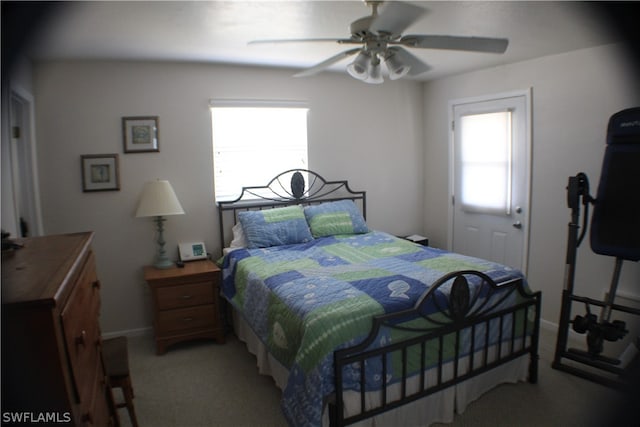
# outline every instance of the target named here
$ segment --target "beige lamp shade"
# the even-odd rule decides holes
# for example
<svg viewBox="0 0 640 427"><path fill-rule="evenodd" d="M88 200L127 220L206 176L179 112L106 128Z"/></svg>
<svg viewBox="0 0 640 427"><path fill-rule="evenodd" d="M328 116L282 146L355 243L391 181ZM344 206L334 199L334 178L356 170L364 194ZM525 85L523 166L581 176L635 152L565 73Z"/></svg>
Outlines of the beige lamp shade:
<svg viewBox="0 0 640 427"><path fill-rule="evenodd" d="M163 216L185 214L169 181L165 180L157 180L155 181L147 182L144 187L136 213L136 217Z"/></svg>

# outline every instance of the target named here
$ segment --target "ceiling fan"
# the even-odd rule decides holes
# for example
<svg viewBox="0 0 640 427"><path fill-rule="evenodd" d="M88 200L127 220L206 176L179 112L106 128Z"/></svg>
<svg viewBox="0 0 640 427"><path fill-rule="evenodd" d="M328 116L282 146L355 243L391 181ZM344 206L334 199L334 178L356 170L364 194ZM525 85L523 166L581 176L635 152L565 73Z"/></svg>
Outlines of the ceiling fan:
<svg viewBox="0 0 640 427"><path fill-rule="evenodd" d="M340 44L360 46L342 52L296 74L295 77L304 77L314 75L326 69L340 60L356 55L354 61L346 67L348 72L354 78L374 84L383 82L381 62L385 63L390 79L395 80L408 75L413 77L429 70L430 66L404 48L438 49L496 53L504 53L508 45L508 39L500 38L472 37L441 35L401 35L405 30L427 12L426 9L407 3L392 1L378 14L378 7L384 2L376 0L364 0L365 4L372 8L372 14L356 20L350 24L351 38L323 38L250 41L249 44L307 42L336 42Z"/></svg>

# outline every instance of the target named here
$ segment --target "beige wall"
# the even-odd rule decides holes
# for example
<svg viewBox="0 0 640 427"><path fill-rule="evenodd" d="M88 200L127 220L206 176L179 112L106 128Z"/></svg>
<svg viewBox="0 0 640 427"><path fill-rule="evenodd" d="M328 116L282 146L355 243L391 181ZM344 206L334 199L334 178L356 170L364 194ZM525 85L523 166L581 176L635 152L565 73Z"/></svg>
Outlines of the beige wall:
<svg viewBox="0 0 640 427"><path fill-rule="evenodd" d="M34 75L41 195L44 226L46 234L94 230L98 272L103 284L102 332L129 331L151 326L149 296L142 277L142 266L152 262L155 248L152 220L133 218L136 204L144 183L157 178L169 179L187 215L168 217L165 236L170 256L177 257L177 242L204 240L209 251L218 256L219 250L216 212L213 197L211 122L208 104L211 98L244 99L277 99L307 101L309 108L309 166L328 179L348 179L354 190L366 190L368 199L368 222L371 227L398 234L422 233L423 185L422 84L408 81L391 81L381 85L368 85L342 74L328 73L305 79L291 78L292 71L197 64L97 62L58 62L35 64ZM121 192L83 193L81 187L80 154L119 153ZM121 116L159 115L160 153L123 154Z"/></svg>
<svg viewBox="0 0 640 427"><path fill-rule="evenodd" d="M567 228L570 212L566 204L566 188L568 177L583 171L590 177L592 195L596 193L605 145L606 128L610 115L622 109L640 105L637 78L617 46L605 46L561 54L438 80L426 84L424 89L425 147L425 209L424 228L434 245L447 246L448 226L448 188L445 184L449 178L448 161L449 128L448 123L448 102L456 99L532 88L532 182L530 240L528 278L532 288L543 291L543 317L546 322L558 323L565 261ZM613 258L594 255L591 251L587 239L580 248L575 290L577 294L603 299L603 289L608 289L614 265ZM640 264L625 262L620 289L631 294L640 295Z"/></svg>
<svg viewBox="0 0 640 427"><path fill-rule="evenodd" d="M218 254L217 218L213 201L211 133L208 100L214 98L302 100L310 103L309 150L311 168L329 178L350 180L354 189L368 190L368 222L372 227L398 234L418 232L428 235L435 246L446 247L448 228L448 106L449 100L532 88L533 124L532 210L528 276L532 287L544 291L543 316L548 325L557 322L563 278L568 216L565 188L568 177L582 171L588 173L594 194L598 183L608 117L618 110L640 104L633 76L614 45L557 55L438 80L425 84L398 80L375 87L358 82L345 75L328 73L309 79L293 79L287 70L188 64L103 62L58 62L37 64L34 68L40 183L45 233L95 230L99 273L103 282L103 332L133 331L151 326L148 294L140 268L152 261L155 247L152 222L132 217L143 182L157 178L170 179L187 214L168 219L166 238L171 256L177 256L175 246L179 241L204 240L210 252ZM81 193L80 154L120 153L121 192ZM160 153L123 154L120 117L134 115L160 115ZM599 299L609 284L614 261L591 253L587 241L580 250L576 292ZM621 291L639 295L640 269L637 263L623 266Z"/></svg>

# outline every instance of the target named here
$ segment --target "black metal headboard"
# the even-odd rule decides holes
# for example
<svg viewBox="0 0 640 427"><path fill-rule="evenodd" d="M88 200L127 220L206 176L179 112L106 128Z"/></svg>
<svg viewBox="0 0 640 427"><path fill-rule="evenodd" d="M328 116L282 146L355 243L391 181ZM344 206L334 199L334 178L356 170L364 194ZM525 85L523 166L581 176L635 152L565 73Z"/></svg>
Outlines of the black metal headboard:
<svg viewBox="0 0 640 427"><path fill-rule="evenodd" d="M238 212L250 210L259 210L292 205L308 205L348 199L358 203L364 217L366 220L366 191L353 191L346 180L336 181L328 181L315 172L304 169L291 169L276 175L267 185L243 187L240 196L234 200L217 202L218 207L220 246L221 250L226 247L232 228L237 222Z"/></svg>

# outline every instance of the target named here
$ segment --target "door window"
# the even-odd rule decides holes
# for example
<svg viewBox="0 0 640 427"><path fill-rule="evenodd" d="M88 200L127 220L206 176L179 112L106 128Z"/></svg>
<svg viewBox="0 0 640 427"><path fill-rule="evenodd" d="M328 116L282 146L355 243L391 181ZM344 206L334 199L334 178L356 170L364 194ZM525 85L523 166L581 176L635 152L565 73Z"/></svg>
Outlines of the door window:
<svg viewBox="0 0 640 427"><path fill-rule="evenodd" d="M461 149L461 198L462 208L466 211L482 212L509 215L511 203L512 144L511 123L511 112L507 111L462 116L460 121Z"/></svg>

